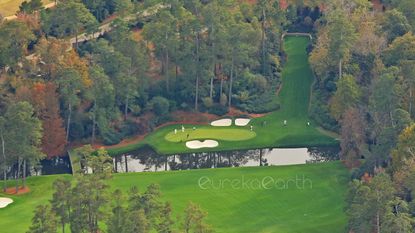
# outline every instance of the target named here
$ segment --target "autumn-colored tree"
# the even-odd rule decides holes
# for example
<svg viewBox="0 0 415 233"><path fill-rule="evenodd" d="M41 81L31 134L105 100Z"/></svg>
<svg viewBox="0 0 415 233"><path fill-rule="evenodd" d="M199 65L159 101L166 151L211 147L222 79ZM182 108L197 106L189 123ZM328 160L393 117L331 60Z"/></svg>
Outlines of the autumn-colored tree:
<svg viewBox="0 0 415 233"><path fill-rule="evenodd" d="M70 69L76 70L80 77L82 82L82 85L86 88L90 87L92 84L92 82L89 76L88 62L83 58L80 57L75 51L76 50L71 50L66 53L65 53L60 65L63 69L68 68L72 68Z"/></svg>
<svg viewBox="0 0 415 233"><path fill-rule="evenodd" d="M17 90L15 96L18 101L27 101L34 107L35 115L41 120L43 129L42 146L42 152L47 155L48 158L63 155L66 144L64 123L60 115L59 104L59 98L56 89L56 85L51 82L37 82L32 85L28 86L30 84L24 83L20 84Z"/></svg>
<svg viewBox="0 0 415 233"><path fill-rule="evenodd" d="M43 79L50 80L55 80L59 74L60 71L67 69L71 69L76 70L80 77L82 82L82 85L86 87L86 88L91 86L92 82L89 76L88 62L85 58L81 58L78 53L71 48L70 44L62 40L57 39L53 38L41 38L37 44L35 48L35 52L36 56L34 56L38 64L37 65L41 73Z"/></svg>
<svg viewBox="0 0 415 233"><path fill-rule="evenodd" d="M58 97L55 84L51 83L46 83L48 84L44 84L44 108L39 117L42 121L43 131L42 146L42 150L49 158L62 155L64 153L66 144L65 130L63 126L64 124L63 120L60 115L59 108ZM34 93L36 93L38 88L43 88L34 86Z"/></svg>
<svg viewBox="0 0 415 233"><path fill-rule="evenodd" d="M364 128L365 128L365 123L361 114L358 109L354 108L349 108L345 113L343 118L341 122L341 141L340 145L341 149L341 156L345 161L348 166L352 167L356 165L361 156L365 153L366 149L366 140Z"/></svg>
<svg viewBox="0 0 415 233"><path fill-rule="evenodd" d="M35 48L35 52L36 56L33 58L37 59L38 66L42 74L42 78L47 80L51 80L56 77L59 68L61 63L64 63L63 60L65 57L67 52L70 47L70 45L62 40L51 38L47 39L43 37L39 39L39 40Z"/></svg>
<svg viewBox="0 0 415 233"><path fill-rule="evenodd" d="M407 159L408 160L413 159L415 156L415 124L412 124L412 125L403 130L403 131L399 137L397 146L392 152L392 169L393 171L397 171L401 169Z"/></svg>
<svg viewBox="0 0 415 233"><path fill-rule="evenodd" d="M410 32L408 33L395 39L388 47L383 53L383 60L386 66L387 65L398 65L401 61L406 60L414 60L415 58L415 35L414 35Z"/></svg>

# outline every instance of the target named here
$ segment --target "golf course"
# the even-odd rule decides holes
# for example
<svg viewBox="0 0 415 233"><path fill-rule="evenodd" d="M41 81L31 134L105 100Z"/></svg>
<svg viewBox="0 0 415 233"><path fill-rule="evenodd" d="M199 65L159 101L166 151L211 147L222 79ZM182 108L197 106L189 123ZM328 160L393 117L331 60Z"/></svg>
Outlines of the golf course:
<svg viewBox="0 0 415 233"><path fill-rule="evenodd" d="M173 215L177 216L182 212L186 205L190 201L200 204L208 213L207 222L213 226L216 232L230 233L235 232L279 232L283 233L306 232L328 232L332 233L343 232L347 220L344 211L344 195L348 178L348 172L340 162L331 162L316 164L287 166L208 169L149 173L134 173L114 174L109 183L112 189L119 188L126 193L130 187L135 186L142 190L151 183L158 183L162 189L163 199L172 203ZM14 203L5 208L0 210L0 229L7 229L7 232L24 233L30 225L35 207L40 204L45 204L52 198L52 182L60 176L52 176L30 177L27 182L32 192L16 196L7 196L13 199ZM238 186L230 185L236 180L247 184ZM301 179L298 186L293 180ZM68 174L63 176L72 179ZM303 178L306 182L303 186ZM263 184L265 178L267 183Z"/></svg>
<svg viewBox="0 0 415 233"><path fill-rule="evenodd" d="M340 161L313 164L282 166L205 169L148 173L131 173L115 174L107 181L113 191L118 188L126 193L133 185L144 191L149 184L156 183L160 185L163 200L172 202L174 218L179 217L190 201L201 205L208 213L206 221L213 226L215 232L279 232L283 233L306 232L344 232L347 219L344 211L346 190L349 177L349 172ZM219 141L218 147L197 149L192 151L227 150L272 147L293 147L319 145L332 145L337 143L335 139L319 131L317 127L307 116L310 93L313 77L307 59L306 49L309 39L304 37L287 37L284 44L288 57L283 74L283 87L279 94L281 109L260 118L252 119L247 126L239 126L183 125L173 125L164 127L149 135L139 143L109 150L112 154L130 151L147 144L154 148L157 152L167 154L191 151L185 145L185 141L210 139ZM9 232L22 233L27 231L36 206L48 203L53 193L52 184L55 179L62 177L73 179L71 175L54 175L50 176L29 177L27 181L30 192L22 195L2 195L7 198L12 198L14 202L5 208L0 209L0 229L5 229Z"/></svg>
<svg viewBox="0 0 415 233"><path fill-rule="evenodd" d="M176 135L175 130L181 129L182 125L171 125L163 127L148 135L141 142L118 146L114 146L109 149L109 153L113 155L117 155L130 152L139 148L145 145L149 145L156 151L161 154L168 154L192 152L213 151L222 151L240 149L249 149L273 147L301 147L337 145L338 141L318 128L308 116L308 110L312 85L314 78L308 60L306 48L310 41L308 37L286 36L284 42L284 51L286 52L288 59L284 67L282 75L282 88L277 97L282 107L278 110L258 118L252 119L248 125L242 127L233 125L224 127L217 127L209 125L183 125L186 130L183 134L180 130ZM193 150L186 147L185 142L194 139L213 139L219 141L219 145L214 148L205 148ZM250 129L251 125L253 129L251 133ZM192 127L198 127L194 131Z"/></svg>

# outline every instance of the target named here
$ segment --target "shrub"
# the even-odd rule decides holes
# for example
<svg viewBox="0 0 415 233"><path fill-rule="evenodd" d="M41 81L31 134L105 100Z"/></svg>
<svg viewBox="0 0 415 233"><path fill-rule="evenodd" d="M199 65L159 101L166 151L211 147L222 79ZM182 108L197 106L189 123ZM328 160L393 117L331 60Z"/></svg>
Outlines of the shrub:
<svg viewBox="0 0 415 233"><path fill-rule="evenodd" d="M122 139L122 135L114 130L112 129L110 129L106 131L101 133L102 138L105 145L114 145L120 143Z"/></svg>
<svg viewBox="0 0 415 233"><path fill-rule="evenodd" d="M137 104L135 105L130 106L131 114L132 112L133 116L139 116L141 112L141 107Z"/></svg>
<svg viewBox="0 0 415 233"><path fill-rule="evenodd" d="M206 97L202 99L203 105L207 108L211 108L213 106L213 102L212 98L208 97Z"/></svg>
<svg viewBox="0 0 415 233"><path fill-rule="evenodd" d="M135 135L139 133L140 133L140 127L139 123L136 122L132 120L127 120L121 125L120 130L123 137L127 137Z"/></svg>
<svg viewBox="0 0 415 233"><path fill-rule="evenodd" d="M237 103L236 106L242 110L251 113L265 113L277 110L280 108L280 105L277 98L275 93L271 91L269 91L259 95L254 95L250 97L247 101Z"/></svg>
<svg viewBox="0 0 415 233"><path fill-rule="evenodd" d="M168 102L170 101L165 98L160 96L155 96L157 97L152 98L149 103L150 108L153 110L156 115L164 115L168 113L169 111L170 103Z"/></svg>
<svg viewBox="0 0 415 233"><path fill-rule="evenodd" d="M333 131L337 131L339 130L339 126L336 121L336 120L332 118L329 112L328 105L329 104L325 103L323 98L320 92L315 90L312 96L312 99L309 113L312 118L320 125L324 128Z"/></svg>
<svg viewBox="0 0 415 233"><path fill-rule="evenodd" d="M173 100L169 100L169 108L170 112L176 111L178 109L177 104L177 102Z"/></svg>
<svg viewBox="0 0 415 233"><path fill-rule="evenodd" d="M69 136L71 140L75 140L87 137L88 137L92 134L91 120L87 114L76 112L73 117L70 126L70 134Z"/></svg>
<svg viewBox="0 0 415 233"><path fill-rule="evenodd" d="M185 111L186 111L190 110L190 106L186 103L184 102L180 104L180 108Z"/></svg>
<svg viewBox="0 0 415 233"><path fill-rule="evenodd" d="M220 104L214 104L210 109L209 107L208 112L213 114L221 116L226 114L227 112L228 114L228 107L226 106L224 106Z"/></svg>
<svg viewBox="0 0 415 233"><path fill-rule="evenodd" d="M226 95L222 93L220 97L220 103L223 107L224 106L227 104L228 100L227 96Z"/></svg>

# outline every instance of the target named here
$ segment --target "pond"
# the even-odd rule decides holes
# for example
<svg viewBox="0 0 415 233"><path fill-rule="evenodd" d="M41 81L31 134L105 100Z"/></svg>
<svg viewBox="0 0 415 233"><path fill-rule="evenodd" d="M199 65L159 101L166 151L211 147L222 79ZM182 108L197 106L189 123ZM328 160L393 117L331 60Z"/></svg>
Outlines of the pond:
<svg viewBox="0 0 415 233"><path fill-rule="evenodd" d="M114 172L120 173L129 172L147 172L177 170L182 170L206 168L235 167L270 166L290 165L312 163L330 161L339 159L339 147L288 148L279 148L261 149L237 151L193 153L173 155L160 155L148 147L146 147L128 154L113 158ZM32 169L28 174L35 175L68 174L72 173L69 156L53 158L52 160L42 160L40 165ZM10 171L11 176L14 171Z"/></svg>
<svg viewBox="0 0 415 233"><path fill-rule="evenodd" d="M205 168L234 167L265 166L272 166L287 165L302 164L329 161L339 159L339 147L333 147L294 148L276 148L238 151L220 152L213 152L195 153L172 155L168 156L162 155L158 155L153 149L146 147L129 154L119 156L113 159L114 169L115 172L139 172L156 171L183 170Z"/></svg>

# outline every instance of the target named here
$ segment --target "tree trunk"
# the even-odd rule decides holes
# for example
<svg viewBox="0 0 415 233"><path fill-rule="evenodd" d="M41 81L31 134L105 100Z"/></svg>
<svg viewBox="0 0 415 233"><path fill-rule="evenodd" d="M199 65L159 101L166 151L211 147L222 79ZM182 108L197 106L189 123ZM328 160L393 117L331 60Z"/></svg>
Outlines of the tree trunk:
<svg viewBox="0 0 415 233"><path fill-rule="evenodd" d="M128 112L129 99L129 96L127 92L125 101L124 116L124 120L128 119L127 118Z"/></svg>
<svg viewBox="0 0 415 233"><path fill-rule="evenodd" d="M20 173L21 161L20 157L18 157L17 168L16 181L16 185L15 190L16 194L18 193L19 189L19 183Z"/></svg>
<svg viewBox="0 0 415 233"><path fill-rule="evenodd" d="M412 101L413 96L412 85L410 85L409 90L410 88L409 93L409 113L412 118L412 103L413 99Z"/></svg>
<svg viewBox="0 0 415 233"><path fill-rule="evenodd" d="M395 127L394 119L392 111L389 112L392 128L393 127Z"/></svg>
<svg viewBox="0 0 415 233"><path fill-rule="evenodd" d="M198 111L198 103L199 87L199 77L197 73L196 76L196 84L195 99L195 111Z"/></svg>
<svg viewBox="0 0 415 233"><path fill-rule="evenodd" d="M380 215L379 211L377 211L376 216L376 232L379 233L380 233Z"/></svg>
<svg viewBox="0 0 415 233"><path fill-rule="evenodd" d="M266 17L265 10L263 7L262 12L262 17L263 15L262 24L262 33L261 38L262 60L262 74L265 75L266 69L265 59L266 55L265 50L265 25Z"/></svg>
<svg viewBox="0 0 415 233"><path fill-rule="evenodd" d="M234 57L232 57L231 73L230 76L229 90L228 101L228 105L229 109L231 107L232 91L233 78L234 68Z"/></svg>
<svg viewBox="0 0 415 233"><path fill-rule="evenodd" d="M221 78L220 85L219 101L220 101L222 96L223 90L223 82L224 82L223 78Z"/></svg>
<svg viewBox="0 0 415 233"><path fill-rule="evenodd" d="M94 144L96 131L96 103L94 103L94 108L93 117L92 121L93 119L92 128L92 135L91 144ZM95 100L94 102L96 102Z"/></svg>
<svg viewBox="0 0 415 233"><path fill-rule="evenodd" d="M70 126L71 119L72 107L71 102L70 104L69 102L68 107L69 112L67 122L66 137L66 142L70 141L69 140Z"/></svg>
<svg viewBox="0 0 415 233"><path fill-rule="evenodd" d="M78 51L78 32L76 32L75 39L75 43L76 51Z"/></svg>
<svg viewBox="0 0 415 233"><path fill-rule="evenodd" d="M169 55L168 50L166 47L165 56L165 67L166 83L166 89L169 94L170 91L170 85L169 68Z"/></svg>
<svg viewBox="0 0 415 233"><path fill-rule="evenodd" d="M27 163L25 158L23 161L23 172L22 183L24 189L26 186L26 167Z"/></svg>
<svg viewBox="0 0 415 233"><path fill-rule="evenodd" d="M199 88L199 35L197 32L196 37L196 41L195 39L196 47L196 60L195 58L196 66L196 73L195 96L195 111L198 111L198 106Z"/></svg>
<svg viewBox="0 0 415 233"><path fill-rule="evenodd" d="M213 56L213 60L214 68L213 77L211 77L210 82L210 96L209 94L211 101L213 97L213 84L214 78L215 78L217 74L216 57L216 48L213 37L212 40L212 46ZM210 34L213 34L214 30L214 26L212 25L211 24L212 33Z"/></svg>
<svg viewBox="0 0 415 233"><path fill-rule="evenodd" d="M211 100L213 97L213 83L214 77L211 77L210 80L210 94L209 95Z"/></svg>
<svg viewBox="0 0 415 233"><path fill-rule="evenodd" d="M6 192L7 186L7 181L6 160L5 147L5 143L3 134L1 134L0 137L1 137L2 147L2 153L4 162L3 169L3 179L4 177L3 184L3 191Z"/></svg>
<svg viewBox="0 0 415 233"><path fill-rule="evenodd" d="M259 157L260 162L260 166L263 166L262 161L262 157L263 153L261 152L263 152L261 148L260 150L260 159Z"/></svg>
<svg viewBox="0 0 415 233"><path fill-rule="evenodd" d="M342 77L342 59L340 59L339 64L339 79L343 78Z"/></svg>
<svg viewBox="0 0 415 233"><path fill-rule="evenodd" d="M128 173L128 169L127 156L128 155L124 154L125 163L125 167L126 173Z"/></svg>

